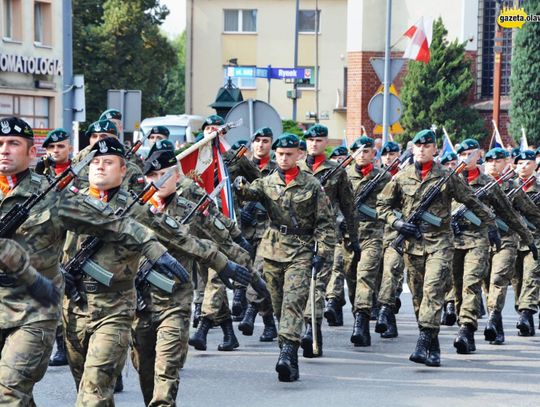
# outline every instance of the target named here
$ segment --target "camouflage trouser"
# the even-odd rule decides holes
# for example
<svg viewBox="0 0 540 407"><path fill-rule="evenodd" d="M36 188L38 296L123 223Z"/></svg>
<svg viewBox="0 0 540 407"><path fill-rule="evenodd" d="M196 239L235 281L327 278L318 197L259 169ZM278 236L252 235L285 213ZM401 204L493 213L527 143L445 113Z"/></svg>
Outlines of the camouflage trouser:
<svg viewBox="0 0 540 407"><path fill-rule="evenodd" d="M262 316L269 315L273 315L273 310L270 303L268 301L264 301L264 298L259 297L255 290L249 285L246 291L246 296L248 303L256 305L259 313ZM264 261L263 258L257 255L253 263L253 274L255 275L256 273L264 279L263 268ZM256 242L249 242L255 245L254 247L257 251L260 240Z"/></svg>
<svg viewBox="0 0 540 407"><path fill-rule="evenodd" d="M264 258L264 275L271 295L273 308L279 322L279 342L281 343L285 340L300 343L303 323L303 313L308 297L311 271L312 255L304 254L295 258L293 262L278 262Z"/></svg>
<svg viewBox="0 0 540 407"><path fill-rule="evenodd" d="M361 257L358 263L356 273L356 282L353 313L360 312L369 314L373 305L373 294L377 292L380 272L380 264L382 253L382 240L377 238L372 238L368 239L360 239L361 253ZM355 277L349 275L347 278L348 281ZM349 289L353 288L349 283Z"/></svg>
<svg viewBox="0 0 540 407"><path fill-rule="evenodd" d="M456 295L454 281L453 275L451 272L449 275L449 283L447 288L445 292L444 302L445 304L449 302L455 302L456 300Z"/></svg>
<svg viewBox="0 0 540 407"><path fill-rule="evenodd" d="M34 385L42 379L47 369L50 355L54 344L57 320L50 320L31 323L14 328L0 330L0 405L19 406L35 406L32 393Z"/></svg>
<svg viewBox="0 0 540 407"><path fill-rule="evenodd" d="M503 248L498 252L492 250L491 253L489 286L487 296L487 308L489 312L494 311L502 311L505 304L507 289L510 284L512 276L514 275L517 252L517 247L513 246Z"/></svg>
<svg viewBox="0 0 540 407"><path fill-rule="evenodd" d="M536 312L538 308L540 283L540 261L533 259L533 254L529 251L518 251L516 261L515 277L512 280L512 284L514 289L516 301L515 308L519 311L526 309Z"/></svg>
<svg viewBox="0 0 540 407"><path fill-rule="evenodd" d="M345 305L344 294L345 275L344 274L344 258L346 253L342 241L335 245L332 269L329 281L327 285L326 292L326 300L336 299L343 305Z"/></svg>
<svg viewBox="0 0 540 407"><path fill-rule="evenodd" d="M453 248L445 248L432 253L418 256L406 253L404 256L404 261L407 268L407 280L412 296L412 300L419 327L434 329L438 331L440 327L441 315L444 300L444 296L449 280L449 276L451 272L451 263L453 255Z"/></svg>
<svg viewBox="0 0 540 407"><path fill-rule="evenodd" d="M133 315L126 315L114 314L91 322L87 317L74 314L64 308L63 315L67 356L71 371L78 389L77 406L114 406L113 394L115 382L123 367L126 359L130 340L130 326L133 319Z"/></svg>
<svg viewBox="0 0 540 407"><path fill-rule="evenodd" d="M184 285L180 288L182 303L166 310L151 312L138 313L132 325L132 334L133 344L131 352L131 357L135 368L139 374L139 380L144 400L145 406L175 406L179 384L179 372L183 365L182 356L187 352L188 346L192 293L191 285Z"/></svg>
<svg viewBox="0 0 540 407"><path fill-rule="evenodd" d="M472 325L476 330L477 326L477 320L480 316L481 292L482 282L487 274L490 255L489 253L490 249L486 245L469 249L455 249L453 260L453 281L456 297L456 309L459 316L459 325L466 323Z"/></svg>
<svg viewBox="0 0 540 407"><path fill-rule="evenodd" d="M317 322L319 325L322 321L325 305L326 289L332 273L333 261L333 256L325 259L322 269L318 272L316 281L315 290L315 314ZM310 322L312 321L311 308L311 300L308 295L306 307L304 311L304 316L305 320Z"/></svg>
<svg viewBox="0 0 540 407"><path fill-rule="evenodd" d="M194 290L194 294L193 303L196 304L200 304L202 305L204 298L204 294L206 282L202 279L201 274L199 271L200 270L202 266L196 263L195 267L197 271L196 274L196 283L197 281L196 287Z"/></svg>
<svg viewBox="0 0 540 407"><path fill-rule="evenodd" d="M231 318L231 315L225 286L215 270L206 267L199 264L198 266L199 274L204 283L205 288L202 305L202 317L208 318L214 322L214 325L218 325L226 320Z"/></svg>
<svg viewBox="0 0 540 407"><path fill-rule="evenodd" d="M382 265L382 279L378 299L381 304L388 305L395 308L395 301L400 292L400 286L402 286L404 271L404 261L402 256L391 246L387 246L384 250Z"/></svg>

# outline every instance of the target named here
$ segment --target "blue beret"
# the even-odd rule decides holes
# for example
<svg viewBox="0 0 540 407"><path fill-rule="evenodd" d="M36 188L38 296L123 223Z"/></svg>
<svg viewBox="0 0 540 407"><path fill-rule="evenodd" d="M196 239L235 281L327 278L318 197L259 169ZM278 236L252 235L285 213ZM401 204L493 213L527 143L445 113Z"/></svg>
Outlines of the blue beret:
<svg viewBox="0 0 540 407"><path fill-rule="evenodd" d="M412 140L413 144L431 144L436 142L436 136L433 130L427 129L419 131Z"/></svg>
<svg viewBox="0 0 540 407"><path fill-rule="evenodd" d="M514 160L514 164L516 164L521 160L527 160L534 161L536 160L536 156L535 151L531 150L527 150L520 152L515 158Z"/></svg>
<svg viewBox="0 0 540 407"><path fill-rule="evenodd" d="M456 153L452 152L447 152L441 157L440 162L443 165L447 163L452 161L457 160L458 157Z"/></svg>
<svg viewBox="0 0 540 407"><path fill-rule="evenodd" d="M466 139L460 143L457 149L457 153L459 154L466 151L477 149L481 148L479 144L476 140L472 139Z"/></svg>
<svg viewBox="0 0 540 407"><path fill-rule="evenodd" d="M348 149L344 146L339 146L335 148L334 148L331 153L329 157L330 158L340 156L347 156L348 154Z"/></svg>
<svg viewBox="0 0 540 407"><path fill-rule="evenodd" d="M276 141L272 144L272 149L276 150L278 148L298 148L300 143L300 140L298 136L294 134L288 133L284 133L278 137Z"/></svg>
<svg viewBox="0 0 540 407"><path fill-rule="evenodd" d="M399 144L393 141L388 141L384 143L384 144L381 151L381 154L384 154L392 152L400 152L400 148Z"/></svg>
<svg viewBox="0 0 540 407"><path fill-rule="evenodd" d="M43 147L45 148L51 143L53 143L63 141L69 138L67 131L62 128L58 128L49 132L43 143Z"/></svg>
<svg viewBox="0 0 540 407"><path fill-rule="evenodd" d="M15 117L8 117L0 120L0 136L18 136L29 139L33 139L33 131L27 122L19 118Z"/></svg>
<svg viewBox="0 0 540 407"><path fill-rule="evenodd" d="M304 133L304 138L319 137L328 137L328 128L325 126L320 124L316 124L312 126Z"/></svg>
<svg viewBox="0 0 540 407"><path fill-rule="evenodd" d="M362 136L358 138L354 141L354 142L349 148L353 151L357 150L362 144L366 147L364 148L369 148L373 147L374 143L374 139L370 137L366 136Z"/></svg>
<svg viewBox="0 0 540 407"><path fill-rule="evenodd" d="M122 115L120 111L116 109L108 109L100 115L99 120L108 120L113 119L118 120L122 120Z"/></svg>
<svg viewBox="0 0 540 407"><path fill-rule="evenodd" d="M509 155L508 151L502 148L498 147L497 147L490 150L486 153L485 158L486 160L507 158Z"/></svg>
<svg viewBox="0 0 540 407"><path fill-rule="evenodd" d="M116 136L118 135L117 127L114 123L107 119L103 120L100 120L91 124L88 128L86 132L86 136L90 137L89 136L94 133L107 133Z"/></svg>
<svg viewBox="0 0 540 407"><path fill-rule="evenodd" d="M107 137L95 143L91 150L92 151L96 151L95 157L105 155L116 155L121 157L125 157L125 151L123 146L117 138L113 137Z"/></svg>

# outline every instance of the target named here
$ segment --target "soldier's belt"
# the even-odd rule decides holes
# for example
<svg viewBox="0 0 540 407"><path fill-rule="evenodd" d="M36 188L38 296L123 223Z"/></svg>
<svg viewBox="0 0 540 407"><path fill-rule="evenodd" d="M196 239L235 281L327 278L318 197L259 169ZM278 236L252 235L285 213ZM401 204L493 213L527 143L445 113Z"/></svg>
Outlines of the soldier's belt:
<svg viewBox="0 0 540 407"><path fill-rule="evenodd" d="M82 291L89 294L108 293L131 290L135 287L132 281L128 281L120 282L114 284L110 286L106 286L98 282L87 281L83 281L81 285Z"/></svg>
<svg viewBox="0 0 540 407"><path fill-rule="evenodd" d="M272 228L276 230L280 233L284 235L311 235L314 233L314 229L310 228L293 228L289 227L286 225L280 225L272 224L271 227Z"/></svg>

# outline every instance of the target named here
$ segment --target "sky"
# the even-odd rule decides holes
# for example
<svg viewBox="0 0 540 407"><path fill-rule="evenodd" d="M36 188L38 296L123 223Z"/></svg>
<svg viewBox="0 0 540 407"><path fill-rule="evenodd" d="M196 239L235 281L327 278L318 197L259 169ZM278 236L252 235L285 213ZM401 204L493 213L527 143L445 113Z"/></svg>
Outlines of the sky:
<svg viewBox="0 0 540 407"><path fill-rule="evenodd" d="M166 5L170 11L170 13L164 23L161 27L168 35L171 39L184 31L186 24L186 0L161 0L161 4Z"/></svg>

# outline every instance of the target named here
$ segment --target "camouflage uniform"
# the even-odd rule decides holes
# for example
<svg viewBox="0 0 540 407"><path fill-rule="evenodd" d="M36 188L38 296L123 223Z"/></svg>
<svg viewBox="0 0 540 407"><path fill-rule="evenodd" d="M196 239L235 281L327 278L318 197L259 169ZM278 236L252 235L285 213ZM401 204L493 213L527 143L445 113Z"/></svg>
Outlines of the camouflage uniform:
<svg viewBox="0 0 540 407"><path fill-rule="evenodd" d="M146 235L143 228L128 218L115 219L107 213L84 204L81 196L67 192L60 194L51 192L33 209L30 216L13 237L30 255L30 263L41 274L52 281L62 293L64 284L58 262L67 228L78 233L94 233L108 242L122 240L122 245L144 245L144 251L150 253L165 249L152 238ZM9 404L33 405L32 392L33 387L44 375L52 348L57 324L60 316L60 306L46 308L42 306L28 294L25 286L17 285L10 288L0 287L0 313L1 317L0 342L1 346L0 369L0 401ZM46 179L30 171L6 197L0 191L0 216L4 216L15 204L24 202L32 193L43 191L48 185Z"/></svg>
<svg viewBox="0 0 540 407"><path fill-rule="evenodd" d="M103 245L99 251L92 256L92 260L114 275L111 287L107 287L96 282L90 277L84 277L82 284L84 301L77 303L67 297L64 301L64 322L68 361L78 389L78 404L90 403L100 405L108 405L112 403L115 380L120 373L125 361L131 337L131 327L135 312L135 297L134 280L142 254L152 262L163 254L165 249L162 245L158 246L159 250L145 251L141 253L140 246L122 247L114 245ZM191 239L186 230L170 217L153 215L139 205L135 205L129 215L160 232L159 238L168 246L184 254L199 255L210 260L217 261L220 267L225 267L226 259L209 244L204 245ZM86 205L111 212L128 206L131 200L128 194L121 189L107 198L110 202L104 203L88 195L84 201ZM141 237L154 237L150 229L141 226ZM85 236L78 236L78 245L84 240ZM74 253L67 253L68 257Z"/></svg>
<svg viewBox="0 0 540 407"><path fill-rule="evenodd" d="M481 283L487 274L490 256L489 250L488 229L484 222L477 228L466 219L462 218L457 222L462 233L455 237L455 248L453 260L453 278L456 297L456 308L458 312L460 325L469 324L475 331L477 327L477 320L480 315ZM532 243L532 237L522 220L498 185L494 185L484 197L482 201L487 203L496 213L500 217L528 243ZM490 177L480 173L477 178L467 184L474 190L481 188L493 180ZM463 178L467 183L467 172L463 171Z"/></svg>
<svg viewBox="0 0 540 407"><path fill-rule="evenodd" d="M296 178L287 185L278 172L255 181L238 192L239 197L244 200L259 201L267 210L271 225L264 234L259 249L259 254L264 260L264 276L271 294L273 308L279 320L279 340L299 344L303 320L303 312L308 295L313 253L313 244L316 239L319 245L318 254L324 258L332 257L335 240L335 232L328 200L318 181L313 176L300 171Z"/></svg>
<svg viewBox="0 0 540 407"><path fill-rule="evenodd" d="M443 187L439 196L429 208L430 213L443 219L441 227L436 227L421 221L420 228L423 237L419 240L406 239L404 246L404 259L408 274L408 283L412 294L413 304L418 323L421 329L429 329L435 336L439 330L444 295L451 270L451 261L453 254L453 240L450 229L451 207L451 198L457 199L465 204L485 223L493 224L493 216L489 211L472 193L471 189L457 176L452 176ZM405 220L416 209L424 193L435 183L448 173L439 163L433 162L433 166L423 181L417 171L416 165L411 165L394 176L379 195L377 202L377 208L380 218L390 225L398 219L394 209L401 210Z"/></svg>
<svg viewBox="0 0 540 407"><path fill-rule="evenodd" d="M386 225L384 230L383 247L383 255L382 274L380 288L378 295L378 300L380 304L387 305L394 309L396 308L396 300L399 296L401 289L404 276L404 262L403 258L391 245L391 244L398 234L390 225Z"/></svg>
<svg viewBox="0 0 540 407"><path fill-rule="evenodd" d="M337 225L338 207L341 212L347 225L350 240L358 240L357 230L358 224L355 215L352 186L345 170L341 170L327 181L324 186L324 190L330 202L331 206L332 217L331 221L334 225L336 236L338 232ZM326 289L331 276L334 260L334 250L331 255L325 258L325 262L323 267L317 275L316 290L316 305L315 310L317 323L321 324L325 305ZM308 164L306 160L299 162L300 169L312 175L319 180L328 172L334 169L339 164L326 159L314 170ZM311 320L311 302L309 298L303 315L306 320Z"/></svg>

